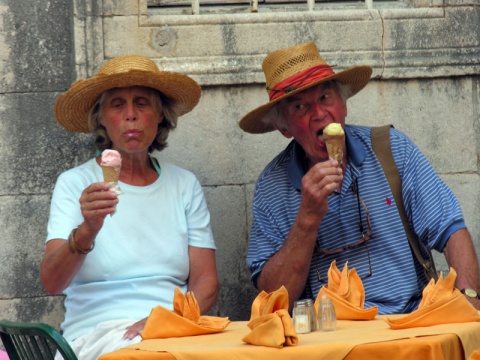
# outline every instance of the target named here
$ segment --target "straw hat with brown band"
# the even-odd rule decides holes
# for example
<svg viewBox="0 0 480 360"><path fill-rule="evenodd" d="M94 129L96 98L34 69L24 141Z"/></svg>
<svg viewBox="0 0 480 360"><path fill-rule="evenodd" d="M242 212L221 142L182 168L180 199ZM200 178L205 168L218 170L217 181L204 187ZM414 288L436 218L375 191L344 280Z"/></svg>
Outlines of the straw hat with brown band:
<svg viewBox="0 0 480 360"><path fill-rule="evenodd" d="M242 130L251 133L263 133L275 130L274 126L262 118L272 109L275 104L288 97L321 83L334 80L350 86L350 96L354 95L366 86L372 74L372 68L368 66L356 66L340 72L335 73L319 54L317 47L312 41L292 47L278 50L268 54L262 64L266 80L266 88L270 98L269 102L251 111L240 120L239 125Z"/></svg>
<svg viewBox="0 0 480 360"><path fill-rule="evenodd" d="M189 112L198 104L201 94L200 86L192 79L185 75L173 72L161 71L151 59L140 55L124 55L112 59L105 63L94 76L88 79L80 79L73 83L69 90L57 97L54 109L55 119L61 126L70 131L75 132L88 133L87 114L100 94L110 89L134 86L142 86L156 89L171 101L173 110L180 116Z"/></svg>

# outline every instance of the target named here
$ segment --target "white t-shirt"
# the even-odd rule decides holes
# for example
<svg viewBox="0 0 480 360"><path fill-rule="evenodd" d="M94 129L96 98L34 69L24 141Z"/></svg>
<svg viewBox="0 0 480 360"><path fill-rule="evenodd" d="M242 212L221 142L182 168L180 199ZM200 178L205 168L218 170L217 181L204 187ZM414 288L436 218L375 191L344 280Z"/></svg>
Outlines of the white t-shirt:
<svg viewBox="0 0 480 360"><path fill-rule="evenodd" d="M66 313L62 327L66 340L73 340L89 331L100 322L126 318L138 320L148 316L152 308L159 305L172 309L174 288L178 286L185 293L189 271L188 246L216 249L210 225L210 216L200 183L192 173L168 163L161 163L160 177L151 185L139 187L118 182L122 191L115 215L106 217L103 227L96 238L94 250L87 255L84 263L70 285L64 292ZM83 190L92 183L103 181L102 171L94 158L83 164L59 175L52 197L47 239L67 239L71 230L83 222L78 200Z"/></svg>

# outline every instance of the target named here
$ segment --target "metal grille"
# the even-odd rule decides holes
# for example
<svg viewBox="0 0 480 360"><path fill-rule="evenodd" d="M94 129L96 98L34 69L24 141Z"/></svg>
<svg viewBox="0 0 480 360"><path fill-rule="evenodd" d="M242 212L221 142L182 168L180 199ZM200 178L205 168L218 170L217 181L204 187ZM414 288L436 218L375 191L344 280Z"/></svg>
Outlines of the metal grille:
<svg viewBox="0 0 480 360"><path fill-rule="evenodd" d="M255 13L259 11L259 6L266 8L270 11L275 11L275 9L286 10L290 10L294 8L301 10L310 11L316 10L316 5L323 6L327 5L338 6L340 8L349 7L373 9L373 0L348 1L342 0L333 1L331 0L147 0L149 10L157 12L158 11L168 14L169 10L176 9L178 13L195 15L206 12L226 12L237 13L246 12Z"/></svg>

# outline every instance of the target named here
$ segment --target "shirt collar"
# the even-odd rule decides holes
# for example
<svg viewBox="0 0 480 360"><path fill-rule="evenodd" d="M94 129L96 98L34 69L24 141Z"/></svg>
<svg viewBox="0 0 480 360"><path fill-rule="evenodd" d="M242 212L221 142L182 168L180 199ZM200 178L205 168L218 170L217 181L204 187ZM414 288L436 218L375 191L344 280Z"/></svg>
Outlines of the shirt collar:
<svg viewBox="0 0 480 360"><path fill-rule="evenodd" d="M294 140L293 141L291 156L287 165L287 171L290 182L296 189L301 190L301 182L303 177L307 171L307 163L306 154L302 147ZM348 160L353 166L357 168L362 164L366 157L366 152L365 145L360 140L353 130L351 125L345 125L346 147L347 145Z"/></svg>

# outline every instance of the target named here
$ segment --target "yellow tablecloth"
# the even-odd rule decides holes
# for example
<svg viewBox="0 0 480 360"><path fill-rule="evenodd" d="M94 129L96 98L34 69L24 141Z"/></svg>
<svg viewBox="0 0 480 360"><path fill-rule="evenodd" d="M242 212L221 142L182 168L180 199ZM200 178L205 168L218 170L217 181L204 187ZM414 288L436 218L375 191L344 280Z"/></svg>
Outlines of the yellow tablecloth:
<svg viewBox="0 0 480 360"><path fill-rule="evenodd" d="M409 358L422 359L467 359L474 350L480 349L480 323L445 324L430 327L399 330L391 330L379 316L374 321L338 321L336 332L315 332L308 334L299 334L298 346L279 349L251 345L241 342L242 337L250 331L247 326L247 322L232 322L224 332L215 334L176 338L147 340L102 356L99 360L142 360L149 359L203 360L246 359L273 359L277 360L306 359L319 360L366 359L379 358L392 360Z"/></svg>

